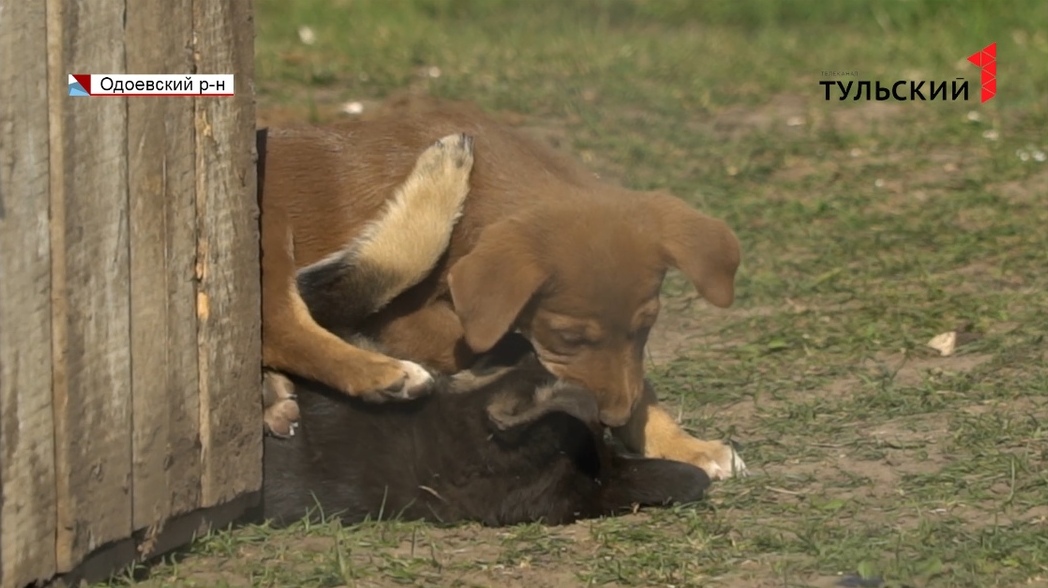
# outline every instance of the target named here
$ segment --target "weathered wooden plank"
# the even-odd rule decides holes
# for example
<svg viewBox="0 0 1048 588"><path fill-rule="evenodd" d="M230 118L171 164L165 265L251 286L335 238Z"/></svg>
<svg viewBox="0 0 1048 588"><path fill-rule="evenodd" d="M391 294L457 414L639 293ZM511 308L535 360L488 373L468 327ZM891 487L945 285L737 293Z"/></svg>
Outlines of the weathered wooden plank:
<svg viewBox="0 0 1048 588"><path fill-rule="evenodd" d="M136 529L160 525L166 517L190 511L199 504L200 486L199 414L194 269L196 249L194 100L189 98L132 98L127 103L128 142L127 147L130 199L131 355L133 430L133 524ZM138 0L127 3L126 44L128 73L191 73L192 0Z"/></svg>
<svg viewBox="0 0 1048 588"><path fill-rule="evenodd" d="M52 316L57 525L56 550L58 571L69 570L91 551L111 541L128 537L131 531L131 449L128 222L126 98L70 98L65 93L68 73L110 73L124 71L123 1L74 2L47 0L51 171Z"/></svg>
<svg viewBox="0 0 1048 588"><path fill-rule="evenodd" d="M33 2L5 3L0 20L0 444L0 586L23 586L35 580L49 578L55 571L55 485L51 380L50 246L48 220L49 147L48 133L46 16L43 3Z"/></svg>
<svg viewBox="0 0 1048 588"><path fill-rule="evenodd" d="M197 302L198 325L202 464L202 507L227 501L245 492L257 490L261 486L260 321L258 214L255 174L253 71L254 36L251 4L247 2L216 3L209 0L193 0L196 73L235 73L235 98L201 98L196 100L198 257L197 262L198 293Z"/></svg>

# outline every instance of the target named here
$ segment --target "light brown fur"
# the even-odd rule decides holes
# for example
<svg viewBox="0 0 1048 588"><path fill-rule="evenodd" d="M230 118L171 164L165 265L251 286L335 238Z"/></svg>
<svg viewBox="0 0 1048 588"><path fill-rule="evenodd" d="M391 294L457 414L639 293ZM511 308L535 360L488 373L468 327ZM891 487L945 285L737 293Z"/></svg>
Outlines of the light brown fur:
<svg viewBox="0 0 1048 588"><path fill-rule="evenodd" d="M279 130L260 134L260 194L262 214L263 364L271 370L280 370L319 381L350 395L376 402L392 399L409 399L428 392L433 377L417 363L397 359L347 343L315 322L297 284L319 274L336 281L327 288L314 286L307 290L316 293L310 305L323 308L329 317L337 310L347 323L359 322L428 274L445 250L469 189L468 180L472 165L472 139L462 134L452 134L420 146L411 157L410 166L387 191L383 202L363 216L354 206L352 193L341 193L344 205L332 207L322 193L311 192L314 169L301 176L296 172L295 156L284 151L285 142ZM293 434L298 412L289 380L267 376L264 392L265 424L271 433L282 436ZM357 295L360 299L339 299L338 280L347 272L353 273L355 286L366 283L367 291L347 292L345 296ZM355 168L344 158L367 155L355 151L340 153L339 168ZM322 212L326 217L318 223L309 213ZM334 167L327 172L337 175L340 169Z"/></svg>
<svg viewBox="0 0 1048 588"><path fill-rule="evenodd" d="M679 459L706 469L712 477L724 477L744 467L729 445L693 439L662 409L643 379L643 349L659 308L658 296L665 271L673 266L683 272L710 303L727 308L734 299L734 277L741 256L738 241L726 224L696 211L668 194L627 190L601 181L574 162L467 105L426 103L400 106L371 119L322 129L287 129L270 140L267 182L288 200L287 220L295 235L295 260L300 266L321 260L362 232L410 170L416 153L436 137L458 130L475 137L475 159L463 215L453 231L447 254L428 276L361 325L362 332L377 339L391 353L451 374L469 366L476 354L486 351L507 333L517 329L531 341L545 367L559 377L579 384L597 393L601 419L631 448L647 456Z"/></svg>

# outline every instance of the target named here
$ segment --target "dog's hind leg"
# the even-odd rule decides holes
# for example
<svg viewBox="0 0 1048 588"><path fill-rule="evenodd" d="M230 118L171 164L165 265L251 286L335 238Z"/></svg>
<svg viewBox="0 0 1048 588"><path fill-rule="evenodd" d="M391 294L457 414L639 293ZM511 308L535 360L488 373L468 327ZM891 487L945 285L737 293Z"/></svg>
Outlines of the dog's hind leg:
<svg viewBox="0 0 1048 588"><path fill-rule="evenodd" d="M367 232L336 255L305 271L306 279L299 280L293 269L292 241L284 211L278 208L263 212L263 277L264 283L263 310L263 363L269 368L289 372L316 380L352 396L371 401L412 398L428 392L433 377L419 365L353 346L320 325L312 315L306 299L333 313L335 322L358 319L385 304L392 296L421 279L442 255L469 188L468 180L472 165L472 140L460 134L443 138L421 154L413 171L397 190L389 206Z"/></svg>
<svg viewBox="0 0 1048 588"><path fill-rule="evenodd" d="M396 296L418 283L431 272L445 251L469 190L468 179L472 166L472 137L461 134L444 137L420 156L413 171L388 202L378 217L368 224L361 235L336 254L298 271L297 276L298 289L310 312L320 325L330 329L351 328L384 306Z"/></svg>

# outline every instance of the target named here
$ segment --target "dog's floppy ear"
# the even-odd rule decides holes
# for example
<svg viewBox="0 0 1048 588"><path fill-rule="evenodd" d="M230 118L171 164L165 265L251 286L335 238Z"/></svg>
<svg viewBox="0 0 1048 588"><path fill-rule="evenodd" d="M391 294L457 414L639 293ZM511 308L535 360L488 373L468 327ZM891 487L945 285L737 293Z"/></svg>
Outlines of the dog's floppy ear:
<svg viewBox="0 0 1048 588"><path fill-rule="evenodd" d="M532 423L549 414L559 412L573 416L589 426L599 425L599 411L597 402L593 393L583 388L561 382L538 388L533 391L505 390L496 395L488 405L487 410L490 419L500 430L504 431L520 426Z"/></svg>
<svg viewBox="0 0 1048 588"><path fill-rule="evenodd" d="M523 224L511 219L490 225L481 234L475 247L451 267L448 274L448 283L454 308L463 326L466 341L472 350L479 353L487 352L510 330L523 308L547 279L547 275L535 258Z"/></svg>
<svg viewBox="0 0 1048 588"><path fill-rule="evenodd" d="M738 238L723 221L702 214L677 198L663 193L650 193L653 210L658 216L658 224L660 228L660 244L669 264L683 272L703 297L713 305L723 308L730 306L734 300L734 278L740 262L741 253Z"/></svg>

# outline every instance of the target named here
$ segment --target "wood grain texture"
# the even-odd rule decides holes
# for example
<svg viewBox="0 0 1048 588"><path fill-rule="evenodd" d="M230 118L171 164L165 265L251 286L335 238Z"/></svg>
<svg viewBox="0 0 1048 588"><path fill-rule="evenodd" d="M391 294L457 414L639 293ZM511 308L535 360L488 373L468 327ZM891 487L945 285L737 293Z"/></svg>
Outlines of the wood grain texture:
<svg viewBox="0 0 1048 588"><path fill-rule="evenodd" d="M127 150L130 198L131 362L133 423L132 453L134 529L159 526L167 517L187 512L199 505L200 485L199 409L194 269L196 248L194 99L180 98L131 98L127 104ZM126 45L131 49L127 53L127 73L192 73L192 0L138 0L127 3Z"/></svg>
<svg viewBox="0 0 1048 588"><path fill-rule="evenodd" d="M0 565L0 584L19 586L73 569L91 555L129 542L170 548L155 531L198 507L255 500L261 484L260 325L258 218L254 162L253 27L250 3L213 3L206 0L100 0L96 2L44 1L0 4L0 276ZM69 73L124 73L236 73L237 98L72 98L66 94Z"/></svg>
<svg viewBox="0 0 1048 588"><path fill-rule="evenodd" d="M196 98L198 256L197 261L198 292L197 297L201 438L203 450L202 471L202 507L217 504L261 487L261 366L259 234L255 168L253 73L254 34L251 3L247 2L216 3L209 0L193 0L196 72L202 74L235 73L235 98Z"/></svg>
<svg viewBox="0 0 1048 588"><path fill-rule="evenodd" d="M68 571L89 552L111 541L128 537L131 531L131 419L126 98L71 98L66 95L66 77L68 73L124 72L123 1L74 2L47 0L51 170L52 318L57 518L56 549L58 571Z"/></svg>
<svg viewBox="0 0 1048 588"><path fill-rule="evenodd" d="M46 50L46 17L43 2L13 2L4 4L0 27L0 443L0 586L20 586L49 577L55 572L55 485L51 380L50 250L48 216L49 154Z"/></svg>

